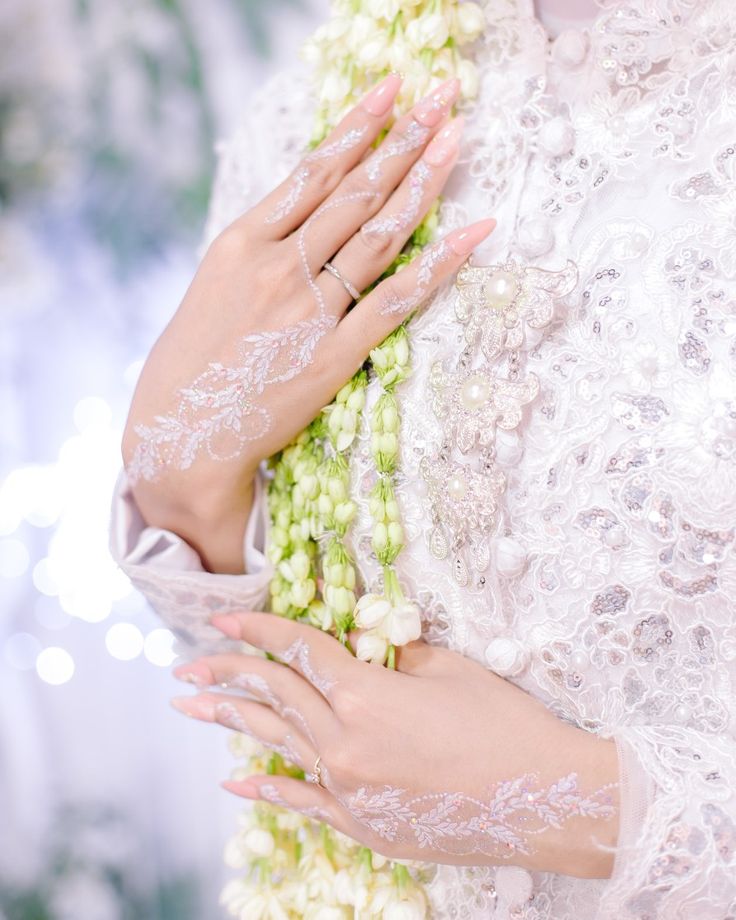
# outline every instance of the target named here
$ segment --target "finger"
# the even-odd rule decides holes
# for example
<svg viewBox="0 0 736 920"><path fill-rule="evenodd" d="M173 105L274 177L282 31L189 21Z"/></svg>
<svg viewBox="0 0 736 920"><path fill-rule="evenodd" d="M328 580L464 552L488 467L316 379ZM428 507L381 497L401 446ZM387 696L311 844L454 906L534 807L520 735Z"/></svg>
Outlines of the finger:
<svg viewBox="0 0 736 920"><path fill-rule="evenodd" d="M253 776L241 781L228 780L222 783L223 787L234 794L257 799L298 812L328 825L356 840L360 839L361 827L330 791L317 784L282 776Z"/></svg>
<svg viewBox="0 0 736 920"><path fill-rule="evenodd" d="M186 681L188 673L211 674L211 680L199 685L218 685L231 689L238 689L249 693L261 702L266 704L301 731L305 736L315 743L317 738L326 738L338 725L336 718L323 696L294 670L279 663L253 655L231 653L204 657L175 669L174 675Z"/></svg>
<svg viewBox="0 0 736 920"><path fill-rule="evenodd" d="M451 109L459 93L460 85L459 80L450 80L443 84L400 119L379 147L345 177L325 203L327 209L335 201L341 201L339 215L331 220L321 219L319 223L319 233L311 232L306 242L307 262L314 275L361 226L375 216L423 152ZM415 200L416 217L420 215L421 201ZM376 278L380 272L369 277L361 289ZM407 213L407 224L415 219ZM433 100L435 108L426 108Z"/></svg>
<svg viewBox="0 0 736 920"><path fill-rule="evenodd" d="M402 80L398 74L389 74L368 93L340 122L321 144L301 160L289 177L250 211L254 226L259 227L268 239L281 239L298 227L327 197L350 169L355 166L377 137L388 119Z"/></svg>
<svg viewBox="0 0 736 920"><path fill-rule="evenodd" d="M314 745L301 732L266 705L227 694L202 693L192 697L176 697L171 700L171 706L188 716L205 722L216 723L232 730L248 735L282 756L286 760L306 770L314 763L317 755Z"/></svg>
<svg viewBox="0 0 736 920"><path fill-rule="evenodd" d="M355 233L331 260L333 266L361 292L384 272L399 254L413 231L419 225L447 182L457 160L463 118L457 118L449 122L432 141L422 156L381 210ZM340 284L329 296L341 315L352 300L344 285ZM335 280L324 270L315 281L326 294Z"/></svg>
<svg viewBox="0 0 736 920"><path fill-rule="evenodd" d="M328 369L335 375L335 382L325 381L338 390L339 381L361 366L371 349L380 343L407 315L415 310L439 285L458 270L472 250L476 246L491 233L496 224L495 220L487 219L452 232L445 238L429 246L405 268L386 279L358 303L354 309L347 313L331 336L331 346L343 358Z"/></svg>
<svg viewBox="0 0 736 920"><path fill-rule="evenodd" d="M316 627L267 613L251 612L244 614L215 615L210 622L231 638L240 639L273 655L303 677L329 702L332 689L338 682L354 680L360 666L339 641Z"/></svg>

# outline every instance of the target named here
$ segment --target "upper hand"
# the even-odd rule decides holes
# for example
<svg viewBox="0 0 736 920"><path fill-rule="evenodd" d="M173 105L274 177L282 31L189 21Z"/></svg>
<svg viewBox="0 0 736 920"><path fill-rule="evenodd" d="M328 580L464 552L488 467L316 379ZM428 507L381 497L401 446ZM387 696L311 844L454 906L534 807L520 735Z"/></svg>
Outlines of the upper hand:
<svg viewBox="0 0 736 920"><path fill-rule="evenodd" d="M213 655L175 669L176 676L203 686L221 684L248 691L254 698L204 692L193 698L177 698L175 706L195 717L249 733L310 774L319 754L323 786L283 776L258 776L224 785L233 792L309 813L387 857L459 864L515 864L530 868L591 877L608 877L617 833L616 745L561 721L532 696L475 662L449 650L417 641L397 649L397 671L362 662L331 636L311 626L260 612L214 617L213 626L279 658L282 663L247 654Z"/></svg>
<svg viewBox="0 0 736 920"><path fill-rule="evenodd" d="M223 496L216 517L246 491L261 460L276 453L313 419L379 344L442 280L457 270L472 249L494 228L491 220L454 232L399 273L381 282L350 311L352 298L342 283L323 267L329 260L358 291L366 290L390 266L441 191L458 157L461 119L447 122L460 82L450 80L398 120L377 149L370 149L389 119L401 78L391 74L347 115L319 147L304 158L282 184L223 231L210 246L179 309L153 349L144 368L132 404L123 443L123 455L139 505L149 523L167 524L155 518L162 507L198 504L204 509L216 508L213 493Z"/></svg>

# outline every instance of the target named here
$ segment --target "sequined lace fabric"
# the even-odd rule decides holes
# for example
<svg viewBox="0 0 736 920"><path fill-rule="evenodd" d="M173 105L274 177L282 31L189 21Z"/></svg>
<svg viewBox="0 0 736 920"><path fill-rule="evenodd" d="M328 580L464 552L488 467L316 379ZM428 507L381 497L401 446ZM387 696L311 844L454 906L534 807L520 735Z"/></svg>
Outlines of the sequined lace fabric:
<svg viewBox="0 0 736 920"><path fill-rule="evenodd" d="M437 866L428 888L433 918L517 920L727 920L736 918L736 128L736 10L730 0L604 0L591 28L550 39L534 17L531 0L487 0L488 25L477 58L481 71L480 97L465 110L467 125L461 158L443 199L442 232L492 214L499 226L476 256L477 262L529 266L560 273L571 260L579 279L572 290L556 300L550 324L522 343L525 373L533 373L540 386L517 428L498 434L495 459L506 480L495 531L487 537L488 568L461 586L429 550L433 522L427 484L420 471L447 437L442 418L432 410L432 366L454 368L466 342L450 283L410 323L415 374L398 390L402 422L397 492L407 535L398 575L424 611L424 637L483 663L528 691L568 722L617 741L622 781L621 831L612 878L593 881L505 866L482 868ZM303 150L311 125L304 81L284 73L258 97L239 134L224 146L207 235L211 237L288 173ZM197 572L187 574L187 595L177 598L175 582L157 580L154 557L133 567L123 541L116 553L170 624L207 620L215 575L197 596ZM368 496L374 481L368 427L360 432L352 459L352 490L360 508L351 543L366 590L378 590L380 569L372 555ZM237 590L265 598L264 571L235 582L223 578L218 592L225 608ZM365 419L379 393L370 385Z"/></svg>

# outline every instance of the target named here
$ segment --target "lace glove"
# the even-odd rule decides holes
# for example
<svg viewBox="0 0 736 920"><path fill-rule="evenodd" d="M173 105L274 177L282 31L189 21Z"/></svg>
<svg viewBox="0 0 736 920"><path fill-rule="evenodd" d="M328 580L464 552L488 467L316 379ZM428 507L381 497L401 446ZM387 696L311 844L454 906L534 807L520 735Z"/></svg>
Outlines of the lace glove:
<svg viewBox="0 0 736 920"><path fill-rule="evenodd" d="M189 715L252 735L310 774L311 783L285 776L258 776L224 784L228 790L245 797L263 799L320 819L386 857L465 865L514 864L528 868L587 877L608 877L617 833L617 761L615 744L561 721L530 695L473 661L453 651L415 641L397 649L397 671L361 661L335 639L312 626L256 612L216 616L212 622L228 636L275 656L278 661L243 652L206 657L176 668L175 675L202 688L219 685L236 692L205 692L173 701L175 707Z"/></svg>
<svg viewBox="0 0 736 920"><path fill-rule="evenodd" d="M209 624L209 617L216 612L226 612L264 605L273 569L264 554L270 524L266 500L264 476L260 469L254 481L254 500L245 531L243 553L246 575L215 574L205 571L197 552L174 532L146 525L135 502L127 475L121 471L114 491L111 515L110 550L113 557L137 589L143 593L168 627L184 642L204 652L223 649L223 635Z"/></svg>
<svg viewBox="0 0 736 920"><path fill-rule="evenodd" d="M625 727L614 732L620 755L621 795L620 838L612 873L595 920L691 920L725 920L736 915L736 738L719 736L676 726L645 726Z"/></svg>

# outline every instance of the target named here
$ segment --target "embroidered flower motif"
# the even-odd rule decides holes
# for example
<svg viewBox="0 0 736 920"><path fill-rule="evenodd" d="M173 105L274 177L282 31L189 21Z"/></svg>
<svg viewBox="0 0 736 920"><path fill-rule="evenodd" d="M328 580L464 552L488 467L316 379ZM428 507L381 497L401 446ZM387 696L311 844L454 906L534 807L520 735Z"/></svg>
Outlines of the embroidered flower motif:
<svg viewBox="0 0 736 920"><path fill-rule="evenodd" d="M466 340L472 347L478 340L483 353L488 360L493 360L504 350L518 349L522 344L524 323L537 330L549 324L553 314L555 299L565 296L574 288L578 278L576 266L570 260L562 271L553 272L529 266L522 266L510 260L502 265L487 267L476 267L468 263L458 272L456 283L458 294L456 301L456 316L465 327Z"/></svg>
<svg viewBox="0 0 736 920"><path fill-rule="evenodd" d="M674 358L662 345L657 345L650 341L646 341L639 344L624 355L622 362L622 371L627 376L632 389L648 393L652 389L658 389L668 387L672 379L672 369L675 363Z"/></svg>
<svg viewBox="0 0 736 920"><path fill-rule="evenodd" d="M521 422L523 406L532 401L540 390L537 375L531 374L523 381L509 381L478 371L452 373L443 370L441 364L436 363L432 368L430 379L433 395L433 408L439 417L444 419L448 435L456 441L461 452L466 453L478 443L484 448L494 442L496 426L505 430L513 430Z"/></svg>

